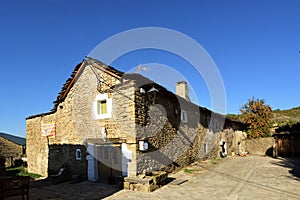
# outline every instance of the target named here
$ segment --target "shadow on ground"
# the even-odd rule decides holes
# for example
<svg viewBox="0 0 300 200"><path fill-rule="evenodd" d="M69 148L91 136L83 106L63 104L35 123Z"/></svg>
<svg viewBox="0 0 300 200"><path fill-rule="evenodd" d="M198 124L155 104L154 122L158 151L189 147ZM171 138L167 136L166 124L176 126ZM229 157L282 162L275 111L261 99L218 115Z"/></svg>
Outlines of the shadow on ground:
<svg viewBox="0 0 300 200"><path fill-rule="evenodd" d="M44 179L40 180L35 180L30 182L29 195L29 200L42 200L49 199L62 200L66 199L83 200L91 200L102 199L111 195L119 191L120 190L117 185L109 185L103 182L94 182L84 181L77 183L73 183L70 181L57 184L52 184L51 181ZM12 197L6 199L8 200L15 200L20 199L20 196Z"/></svg>
<svg viewBox="0 0 300 200"><path fill-rule="evenodd" d="M293 178L298 179L300 182L300 158L289 158L277 157L272 164L288 168L289 169L289 173L291 174Z"/></svg>

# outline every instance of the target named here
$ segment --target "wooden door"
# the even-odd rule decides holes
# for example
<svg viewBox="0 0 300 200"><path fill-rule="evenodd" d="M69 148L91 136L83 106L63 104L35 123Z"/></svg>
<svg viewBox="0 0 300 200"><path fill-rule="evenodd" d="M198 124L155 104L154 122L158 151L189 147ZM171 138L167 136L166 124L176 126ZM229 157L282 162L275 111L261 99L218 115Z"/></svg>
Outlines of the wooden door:
<svg viewBox="0 0 300 200"><path fill-rule="evenodd" d="M281 156L285 157L286 156L291 156L290 143L290 142L289 138L285 137L281 137L283 138L278 138L277 141L278 155Z"/></svg>
<svg viewBox="0 0 300 200"><path fill-rule="evenodd" d="M110 145L101 145L97 147L99 158L98 165L99 179L103 181L107 181L112 179L112 178L116 180L120 175L121 177L121 157L122 159L121 152L121 148L119 147L114 146Z"/></svg>

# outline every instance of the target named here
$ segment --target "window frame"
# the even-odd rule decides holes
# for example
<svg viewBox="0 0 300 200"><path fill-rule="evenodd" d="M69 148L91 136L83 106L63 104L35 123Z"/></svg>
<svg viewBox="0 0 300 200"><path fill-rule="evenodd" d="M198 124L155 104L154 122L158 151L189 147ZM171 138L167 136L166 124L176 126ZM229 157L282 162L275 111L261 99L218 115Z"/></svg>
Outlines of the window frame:
<svg viewBox="0 0 300 200"><path fill-rule="evenodd" d="M112 116L112 98L108 98L108 94L106 93L101 93L96 96L94 104L94 114L96 119L104 119L111 118ZM102 105L101 102L105 102L104 101L106 102L106 113L101 113L102 107L101 109ZM100 105L100 109L99 107ZM100 110L100 114L99 112Z"/></svg>
<svg viewBox="0 0 300 200"><path fill-rule="evenodd" d="M97 100L97 115L102 115L107 114L107 100L105 99L101 99L103 100ZM105 111L104 113L103 105L105 105Z"/></svg>
<svg viewBox="0 0 300 200"><path fill-rule="evenodd" d="M82 160L82 154L81 149L78 149L77 147L76 151L76 155L74 156L76 156L76 160Z"/></svg>

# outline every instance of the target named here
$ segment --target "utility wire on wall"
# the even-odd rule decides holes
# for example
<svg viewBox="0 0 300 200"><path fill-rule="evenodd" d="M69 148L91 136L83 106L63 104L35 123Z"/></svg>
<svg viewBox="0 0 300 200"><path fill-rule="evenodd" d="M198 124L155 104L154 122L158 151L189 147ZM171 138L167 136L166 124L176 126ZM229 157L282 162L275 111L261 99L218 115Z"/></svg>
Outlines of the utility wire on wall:
<svg viewBox="0 0 300 200"><path fill-rule="evenodd" d="M86 59L84 59L90 67L92 71L96 77L96 78L98 82L98 84L102 84L102 83L106 85L109 89L119 94L132 101L133 102L134 102L136 101L123 93L119 91L114 87L110 84L103 78L99 75L94 68L95 68L91 62L90 63L89 58Z"/></svg>

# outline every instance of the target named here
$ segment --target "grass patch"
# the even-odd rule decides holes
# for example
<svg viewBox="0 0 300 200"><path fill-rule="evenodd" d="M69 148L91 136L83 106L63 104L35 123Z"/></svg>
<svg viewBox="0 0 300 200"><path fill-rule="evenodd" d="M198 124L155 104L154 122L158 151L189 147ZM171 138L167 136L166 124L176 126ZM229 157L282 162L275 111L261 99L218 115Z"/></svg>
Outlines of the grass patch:
<svg viewBox="0 0 300 200"><path fill-rule="evenodd" d="M213 159L209 162L214 165L217 164L217 159Z"/></svg>
<svg viewBox="0 0 300 200"><path fill-rule="evenodd" d="M218 163L218 161L222 159L223 158L217 157L216 157L212 159L211 158L210 163L214 165Z"/></svg>
<svg viewBox="0 0 300 200"><path fill-rule="evenodd" d="M42 177L41 175L32 173L29 173L25 167L21 166L21 167L6 168L6 175L9 176L29 176L31 178L37 178Z"/></svg>
<svg viewBox="0 0 300 200"><path fill-rule="evenodd" d="M186 168L184 170L185 173L192 173L196 170Z"/></svg>

